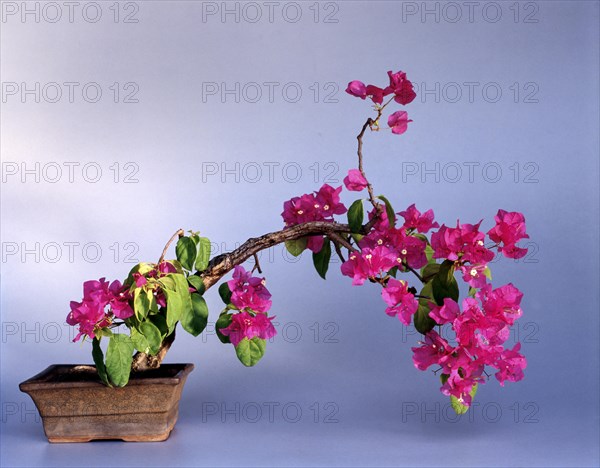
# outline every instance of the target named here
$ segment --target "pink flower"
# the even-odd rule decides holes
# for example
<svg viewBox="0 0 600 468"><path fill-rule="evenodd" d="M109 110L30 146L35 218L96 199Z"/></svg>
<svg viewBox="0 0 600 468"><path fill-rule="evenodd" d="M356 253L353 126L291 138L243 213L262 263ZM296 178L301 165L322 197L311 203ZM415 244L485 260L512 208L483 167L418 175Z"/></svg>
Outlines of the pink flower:
<svg viewBox="0 0 600 468"><path fill-rule="evenodd" d="M358 169L350 169L347 176L346 176L343 181L346 188L350 191L355 191L359 192L363 190L367 187L368 183L366 179Z"/></svg>
<svg viewBox="0 0 600 468"><path fill-rule="evenodd" d="M501 386L503 386L506 380L514 382L524 379L523 369L525 369L527 365L526 357L519 353L521 344L517 343L512 350L504 350L501 354L495 367L499 369L495 375Z"/></svg>
<svg viewBox="0 0 600 468"><path fill-rule="evenodd" d="M360 81L356 80L350 82L346 90L347 93L360 98L364 100L365 99L367 94L366 91L366 87L364 83Z"/></svg>
<svg viewBox="0 0 600 468"><path fill-rule="evenodd" d="M404 211L397 213L405 219L405 222L403 226L406 229L416 229L418 232L423 233L428 232L430 229L439 227L438 223L434 221L434 213L431 209L422 214L415 206L415 204L412 204Z"/></svg>
<svg viewBox="0 0 600 468"><path fill-rule="evenodd" d="M368 248L364 248L361 252L352 252L348 260L342 264L341 269L343 275L353 278L352 285L362 285L367 278L375 277L388 271L397 264L394 252L388 248L383 246L379 246L372 249Z"/></svg>
<svg viewBox="0 0 600 468"><path fill-rule="evenodd" d="M344 214L347 210L340 200L340 193L343 187L334 188L325 183L319 190L313 194L305 194L299 197L295 197L285 202L282 216L287 227L303 223L314 221L333 221L333 215Z"/></svg>
<svg viewBox="0 0 600 468"><path fill-rule="evenodd" d="M431 305L429 315L437 324L441 325L446 323L453 322L457 318L460 313L460 309L457 303L453 300L449 298L444 298L444 306L438 306L430 302Z"/></svg>
<svg viewBox="0 0 600 468"><path fill-rule="evenodd" d="M413 121L408 119L408 115L406 111L397 111L389 116L388 121L388 126L392 129L392 133L399 135L405 133L408 127L408 123Z"/></svg>
<svg viewBox="0 0 600 468"><path fill-rule="evenodd" d="M467 224L460 225L457 221L457 228L452 228L442 225L439 230L431 234L431 244L434 251L434 258L446 258L453 261L459 260L463 262L469 262L472 264L484 265L490 262L495 254L484 246L485 234L478 230L481 222L475 225Z"/></svg>
<svg viewBox="0 0 600 468"><path fill-rule="evenodd" d="M417 94L414 92L412 83L406 78L406 73L400 71L396 73L392 73L392 71L388 71L388 75L390 80L390 85L384 90L384 94L387 95L393 93L395 94L394 100L400 104L404 105L408 104L414 100Z"/></svg>
<svg viewBox="0 0 600 468"><path fill-rule="evenodd" d="M512 325L522 314L520 303L524 294L511 283L492 290L491 285L488 285L480 290L477 296L482 302L483 308L488 316L493 316L502 318L507 324Z"/></svg>
<svg viewBox="0 0 600 468"><path fill-rule="evenodd" d="M526 255L528 249L518 247L515 245L519 240L530 237L526 233L525 219L522 213L516 212L508 212L500 209L495 217L496 226L488 231L488 235L492 241L504 244L497 249L501 252L508 258L521 258Z"/></svg>
<svg viewBox="0 0 600 468"><path fill-rule="evenodd" d="M408 326L411 323L412 317L417 310L418 304L413 294L408 291L408 286L406 282L390 278L387 284L382 290L382 298L390 307L386 308L386 313L390 316L397 316L401 322Z"/></svg>
<svg viewBox="0 0 600 468"><path fill-rule="evenodd" d="M472 265L468 266L464 265L459 268L463 274L463 280L467 283L472 287L478 289L482 287L486 284L487 279L484 272L485 272L486 266L484 265Z"/></svg>
<svg viewBox="0 0 600 468"><path fill-rule="evenodd" d="M238 265L234 270L233 279L227 282L229 288L232 293L231 302L238 310L243 311L247 309L257 312L267 312L270 308L272 303L270 293L265 286L265 282L264 278L252 277L251 272L247 272L242 266Z"/></svg>
<svg viewBox="0 0 600 468"><path fill-rule="evenodd" d="M314 196L315 202L316 202L313 207L320 215L323 220L333 220L333 215L340 215L346 213L347 209L340 200L340 194L342 190L342 186L335 188L325 183Z"/></svg>
<svg viewBox="0 0 600 468"><path fill-rule="evenodd" d="M425 335L425 342L421 342L422 346L411 348L413 352L413 362L416 368L423 371L435 364L440 366L445 367L448 360L451 356L453 349L446 340L440 337L436 331L432 330Z"/></svg>
<svg viewBox="0 0 600 468"><path fill-rule="evenodd" d="M162 261L158 266L158 270L161 274L165 275L171 273L176 273L177 271L174 265L171 263L167 261Z"/></svg>
<svg viewBox="0 0 600 468"><path fill-rule="evenodd" d="M220 330L222 334L229 337L232 344L236 347L244 338L251 339L257 337L263 339L269 339L276 335L276 331L272 323L273 317L267 317L266 314L258 313L254 316L247 312L241 312L236 314L232 315L232 320L229 326Z"/></svg>
<svg viewBox="0 0 600 468"><path fill-rule="evenodd" d="M147 284L147 280L144 276L139 273L135 272L137 273L133 273L133 278L136 285L136 287L140 287L146 284Z"/></svg>
<svg viewBox="0 0 600 468"><path fill-rule="evenodd" d="M368 85L366 88L366 93L371 99L375 104L382 104L384 95L384 90L376 86L372 85Z"/></svg>
<svg viewBox="0 0 600 468"><path fill-rule="evenodd" d="M113 316L123 319L130 317L135 313L129 304L131 296L127 288L124 288L119 281L115 280L111 284L102 277L99 281L93 280L84 282L83 288L84 292L83 300L79 303L74 301L70 303L71 312L67 316L67 323L72 326L79 325L79 333L73 341L77 341L84 334L94 339L96 330L107 327L111 322Z"/></svg>
<svg viewBox="0 0 600 468"><path fill-rule="evenodd" d="M364 100L368 95L374 103L381 104L383 100L384 95L384 90L376 86L372 85L366 85L360 81L356 80L350 82L346 90L347 93L356 97L358 97Z"/></svg>

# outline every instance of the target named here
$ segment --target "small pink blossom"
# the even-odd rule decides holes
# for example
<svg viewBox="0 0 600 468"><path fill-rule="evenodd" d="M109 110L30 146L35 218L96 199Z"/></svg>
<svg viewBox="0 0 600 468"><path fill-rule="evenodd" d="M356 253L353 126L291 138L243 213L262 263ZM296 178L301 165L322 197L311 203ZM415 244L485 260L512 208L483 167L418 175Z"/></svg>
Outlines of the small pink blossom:
<svg viewBox="0 0 600 468"><path fill-rule="evenodd" d="M358 169L350 169L347 176L346 176L343 181L346 188L350 191L355 191L359 192L363 190L367 187L368 183L366 179Z"/></svg>
<svg viewBox="0 0 600 468"><path fill-rule="evenodd" d="M229 288L232 293L231 298L231 302L238 310L243 311L247 309L256 312L267 312L270 308L272 303L270 293L265 286L265 282L264 278L252 277L251 272L247 272L242 266L237 265L234 270L233 279L227 282Z"/></svg>
<svg viewBox="0 0 600 468"><path fill-rule="evenodd" d="M438 306L432 303L431 302L429 315L437 324L441 325L446 323L453 322L457 318L460 313L460 309L458 304L453 300L449 298L444 298L444 303L442 306Z"/></svg>
<svg viewBox="0 0 600 468"><path fill-rule="evenodd" d="M389 116L388 121L388 126L392 129L392 133L399 135L405 133L408 127L408 123L413 121L408 119L408 115L406 111L397 111Z"/></svg>
<svg viewBox="0 0 600 468"><path fill-rule="evenodd" d="M410 325L412 318L418 307L418 303L412 293L408 291L408 286L406 282L390 278L387 284L382 290L382 299L390 306L386 309L386 313L390 316L397 316L400 321L406 325Z"/></svg>
<svg viewBox="0 0 600 468"><path fill-rule="evenodd" d="M404 105L408 104L414 100L416 96L411 82L406 77L406 73L400 71L395 73L388 71L390 85L384 89L384 96L393 93L395 94L394 100L400 104Z"/></svg>
<svg viewBox="0 0 600 468"><path fill-rule="evenodd" d="M273 317L267 317L266 314L258 313L254 316L247 312L241 312L232 315L232 319L229 326L220 330L220 333L229 337L232 344L236 346L245 338L250 340L256 337L263 339L269 339L275 336L277 333L272 323Z"/></svg>
<svg viewBox="0 0 600 468"><path fill-rule="evenodd" d="M366 87L364 83L360 81L356 80L350 82L346 90L347 93L360 98L364 100L365 99L367 94L366 91Z"/></svg>
<svg viewBox="0 0 600 468"><path fill-rule="evenodd" d="M434 221L434 213L431 209L422 214L416 207L414 203L404 211L397 213L405 219L404 228L407 229L415 229L421 233L427 233L430 229L439 227L438 223Z"/></svg>
<svg viewBox="0 0 600 468"><path fill-rule="evenodd" d="M519 240L530 237L526 233L525 219L522 213L516 212L508 212L500 209L495 217L496 225L488 231L488 235L493 242L504 244L498 248L499 252L503 253L505 257L517 259L526 255L528 249L515 246Z"/></svg>
<svg viewBox="0 0 600 468"><path fill-rule="evenodd" d="M387 247L379 246L372 249L368 248L364 248L361 252L352 252L348 260L342 264L341 269L343 275L353 278L352 285L362 285L366 279L377 276L388 271L397 264L395 253Z"/></svg>
<svg viewBox="0 0 600 468"><path fill-rule="evenodd" d="M425 335L425 341L421 342L422 346L411 348L413 352L413 362L416 368L424 371L432 365L438 365L442 367L445 367L448 360L451 356L453 351L453 347L449 345L447 341L441 337L439 335L436 331L432 330Z"/></svg>

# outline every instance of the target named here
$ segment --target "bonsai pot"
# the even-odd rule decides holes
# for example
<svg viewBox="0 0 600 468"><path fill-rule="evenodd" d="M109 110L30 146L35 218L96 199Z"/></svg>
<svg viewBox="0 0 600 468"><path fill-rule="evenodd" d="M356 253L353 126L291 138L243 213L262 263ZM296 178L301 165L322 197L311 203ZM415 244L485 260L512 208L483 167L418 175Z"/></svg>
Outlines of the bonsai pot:
<svg viewBox="0 0 600 468"><path fill-rule="evenodd" d="M52 365L40 373L20 384L20 390L31 396L42 418L44 430L49 442L87 442L98 439L120 439L125 441L146 442L163 441L168 438L177 420L179 401L184 384L188 375L194 368L193 364L163 364L160 368L148 371L132 373L129 382L125 387L111 388L102 384L94 366L86 365Z"/></svg>

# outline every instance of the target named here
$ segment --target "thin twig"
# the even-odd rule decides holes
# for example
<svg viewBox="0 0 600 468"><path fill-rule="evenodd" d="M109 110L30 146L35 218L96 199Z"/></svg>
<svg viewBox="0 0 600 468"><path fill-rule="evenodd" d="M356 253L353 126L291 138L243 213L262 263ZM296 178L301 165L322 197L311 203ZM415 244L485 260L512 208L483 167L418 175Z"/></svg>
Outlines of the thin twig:
<svg viewBox="0 0 600 468"><path fill-rule="evenodd" d="M356 249L344 238L339 234L335 232L328 233L328 237L336 243L341 245L343 246L351 252L356 251Z"/></svg>
<svg viewBox="0 0 600 468"><path fill-rule="evenodd" d="M262 274L262 270L260 266L259 260L257 255L256 253L253 255L255 263L253 268L252 269L252 274L254 271L258 271L259 274Z"/></svg>
<svg viewBox="0 0 600 468"><path fill-rule="evenodd" d="M346 261L341 250L340 244L335 241L330 237L329 237L332 241L334 245L335 249L336 252L342 263L343 263Z"/></svg>
<svg viewBox="0 0 600 468"><path fill-rule="evenodd" d="M176 237L180 238L184 236L184 234L185 234L183 229L179 229L178 231L174 233L165 246L159 259L158 264L162 263L167 252L169 247Z"/></svg>
<svg viewBox="0 0 600 468"><path fill-rule="evenodd" d="M407 269L413 273L419 280L423 284L425 284L425 282L423 278L416 270L411 267L405 262L403 262L402 265Z"/></svg>

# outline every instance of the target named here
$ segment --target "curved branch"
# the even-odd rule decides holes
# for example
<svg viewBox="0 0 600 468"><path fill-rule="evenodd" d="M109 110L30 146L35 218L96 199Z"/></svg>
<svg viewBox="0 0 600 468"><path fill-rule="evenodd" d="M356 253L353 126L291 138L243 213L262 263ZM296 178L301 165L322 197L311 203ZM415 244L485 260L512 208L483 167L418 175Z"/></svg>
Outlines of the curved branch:
<svg viewBox="0 0 600 468"><path fill-rule="evenodd" d="M210 260L207 270L195 273L202 278L205 288L208 289L216 283L222 277L230 271L237 265L241 264L249 258L261 251L278 244L312 235L349 234L351 231L349 225L340 223L321 221L316 221L300 224L286 228L280 231L272 232L256 238L250 238L239 247L231 252L217 256Z"/></svg>

